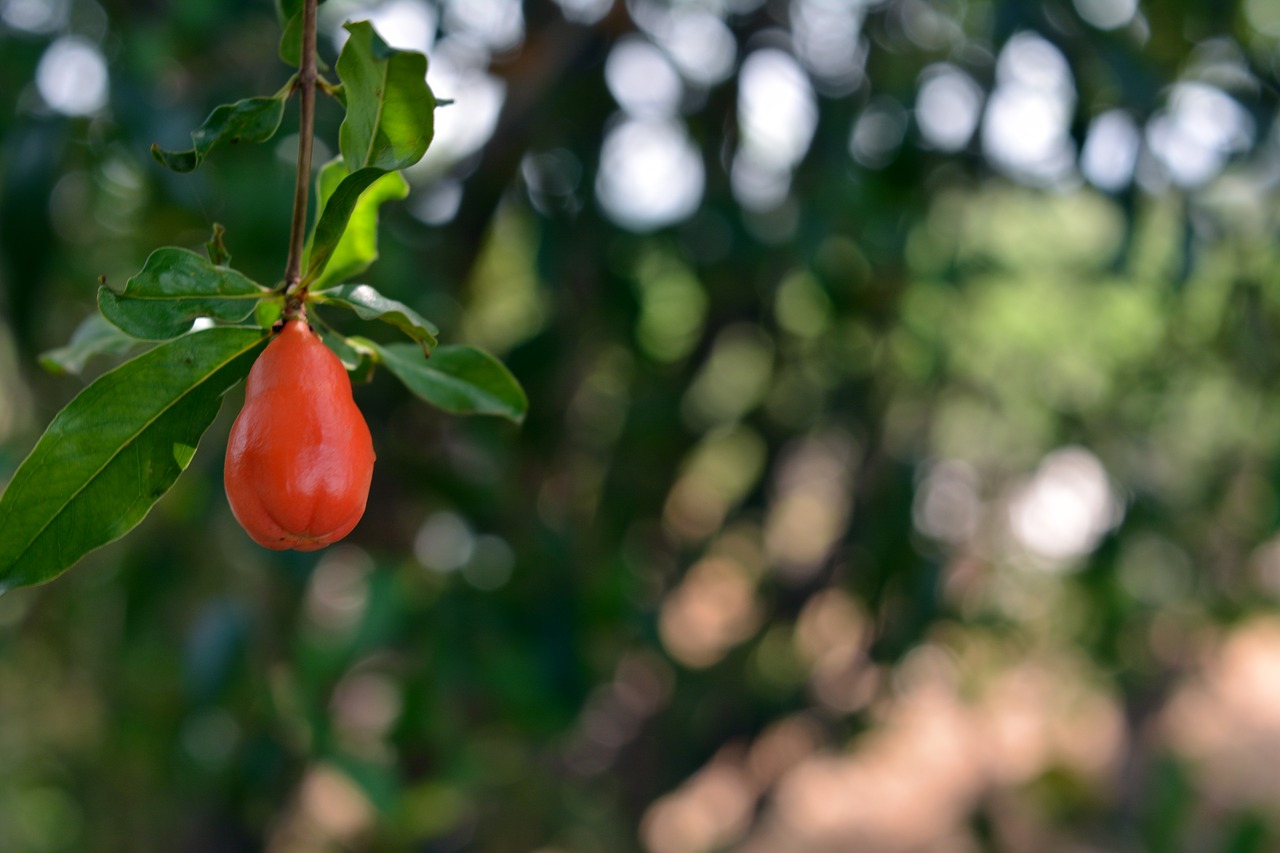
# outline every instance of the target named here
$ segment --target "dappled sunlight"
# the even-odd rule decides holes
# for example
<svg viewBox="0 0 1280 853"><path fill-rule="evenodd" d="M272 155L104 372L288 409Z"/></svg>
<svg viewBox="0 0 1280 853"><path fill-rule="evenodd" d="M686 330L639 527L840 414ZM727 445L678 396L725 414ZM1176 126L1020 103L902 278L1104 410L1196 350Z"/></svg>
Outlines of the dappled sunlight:
<svg viewBox="0 0 1280 853"><path fill-rule="evenodd" d="M913 507L913 519L918 530L925 534L953 545L960 545L970 540L977 531L984 509L979 490L979 482L976 470L962 461L946 460L931 466L918 488Z"/></svg>
<svg viewBox="0 0 1280 853"><path fill-rule="evenodd" d="M760 403L766 393L774 362L774 345L768 336L756 327L748 324L735 324L724 329L717 335L710 354L688 387L682 406L682 413L692 426L699 428L736 421Z"/></svg>
<svg viewBox="0 0 1280 853"><path fill-rule="evenodd" d="M891 98L881 97L872 101L860 115L854 124L849 141L849 150L856 161L869 168L880 168L890 163L902 143L908 126L908 114L901 104Z"/></svg>
<svg viewBox="0 0 1280 853"><path fill-rule="evenodd" d="M13 29L30 33L42 34L55 32L66 24L71 5L71 0L4 0L0 5L0 21Z"/></svg>
<svg viewBox="0 0 1280 853"><path fill-rule="evenodd" d="M1268 616L1251 619L1218 639L1175 692L1160 719L1161 730L1173 750L1195 763L1201 780L1212 800L1222 807L1249 807L1275 808L1280 802L1280 781L1273 770L1280 759L1280 621Z"/></svg>
<svg viewBox="0 0 1280 853"><path fill-rule="evenodd" d="M1075 148L1069 134L1071 117L1075 103L1075 88L1068 65L1060 51L1047 41L1032 33L1021 33L1009 41L1001 51L996 68L997 84L986 106L982 134L984 150L996 165L1017 177L1036 183L1052 184L1065 178L1073 167Z"/></svg>
<svg viewBox="0 0 1280 853"><path fill-rule="evenodd" d="M923 686L898 704L884 727L864 736L851 756L828 753L807 758L780 780L774 801L774 812L783 823L793 846L806 847L849 845L876 851L908 850L941 842L959 829L980 791L978 747L972 740L963 708L940 686Z"/></svg>
<svg viewBox="0 0 1280 853"><path fill-rule="evenodd" d="M808 668L810 692L820 705L837 713L848 714L862 710L870 704L881 686L882 668L872 663L867 654L870 638L870 632L865 613L855 601L837 589L828 589L816 595L807 602L796 622L793 640L795 654L801 665Z"/></svg>
<svg viewBox="0 0 1280 853"><path fill-rule="evenodd" d="M656 20L649 28L656 41L667 53L686 80L697 86L712 86L725 80L732 74L737 54L737 45L733 34L720 15L692 4L672 7L668 17Z"/></svg>
<svg viewBox="0 0 1280 853"><path fill-rule="evenodd" d="M596 196L609 216L623 227L640 232L650 231L686 219L695 211L702 197L705 175L703 163L683 123L676 120L626 119L612 127L605 139L600 156L600 169L595 186Z"/></svg>
<svg viewBox="0 0 1280 853"><path fill-rule="evenodd" d="M78 36L65 36L54 41L43 54L36 70L36 86L45 103L56 112L71 116L85 116L98 112L108 104L108 74L106 60L98 46Z"/></svg>
<svg viewBox="0 0 1280 853"><path fill-rule="evenodd" d="M772 785L815 752L824 741L823 727L814 717L806 714L796 714L773 723L756 737L752 743L747 758L747 766L757 787L763 789Z"/></svg>
<svg viewBox="0 0 1280 853"><path fill-rule="evenodd" d="M1119 522L1122 510L1111 489L1105 469L1093 454L1082 448L1074 447L1057 450L1046 456L1032 478L1016 488L1009 500L1009 515L1011 531L1017 542L1052 566L1059 566L1085 555L1095 547L1102 536Z"/></svg>
<svg viewBox="0 0 1280 853"><path fill-rule="evenodd" d="M733 848L751 851L792 849L892 851L974 849L968 823L971 813L989 798L1008 798L1049 771L1065 773L1108 789L1117 781L1126 738L1122 711L1110 696L1099 690L1089 668L1072 659L1034 656L1022 661L1010 653L993 660L925 645L898 668L892 693L883 694L872 713L873 726L842 750L815 719L805 716L788 717L763 731L745 752L727 745L708 765L649 808L641 835L649 850L705 851L741 839ZM993 813L994 835L1009 843L1018 838L1061 839L1047 822L1015 820ZM764 808L747 833L742 811L753 808L759 796Z"/></svg>
<svg viewBox="0 0 1280 853"><path fill-rule="evenodd" d="M1129 114L1121 110L1110 110L1094 118L1090 123L1081 156L1080 169L1085 178L1091 183L1103 190L1118 191L1129 185L1133 178L1140 150L1141 137L1136 124Z"/></svg>
<svg viewBox="0 0 1280 853"><path fill-rule="evenodd" d="M743 765L740 750L725 749L677 790L658 799L646 811L640 827L640 835L649 853L711 853L739 839L749 827L756 795L751 776Z"/></svg>
<svg viewBox="0 0 1280 853"><path fill-rule="evenodd" d="M676 114L682 95L681 80L661 50L646 40L639 38L622 39L611 49L604 68L605 81L615 100L627 113L638 118L665 118Z"/></svg>
<svg viewBox="0 0 1280 853"><path fill-rule="evenodd" d="M816 128L817 110L814 92L803 70L787 52L773 48L763 48L752 53L744 61L739 77L738 114L742 143L734 158L731 176L735 197L744 205L755 210L768 210L778 207L785 199L789 190L791 170L801 161L808 149Z"/></svg>
<svg viewBox="0 0 1280 853"><path fill-rule="evenodd" d="M606 15L613 4L614 0L554 0L560 7L566 19L584 25L594 24Z"/></svg>
<svg viewBox="0 0 1280 853"><path fill-rule="evenodd" d="M487 56L477 52L472 44L450 37L441 42L433 52L428 69L427 80L436 96L468 104L468 109L441 108L435 114L434 138L425 156L407 172L411 180L439 175L456 163L475 153L488 142L496 128L506 96L506 86L501 80L485 70Z"/></svg>
<svg viewBox="0 0 1280 853"><path fill-rule="evenodd" d="M847 434L832 430L798 441L782 454L774 473L773 494L765 526L766 549L781 575L794 580L807 579L816 573L846 529L852 507L851 492L857 465L857 446Z"/></svg>
<svg viewBox="0 0 1280 853"><path fill-rule="evenodd" d="M499 52L511 50L519 46L524 37L523 4L518 0L444 0L444 21L451 31L473 39L492 51Z"/></svg>
<svg viewBox="0 0 1280 853"><path fill-rule="evenodd" d="M1075 9L1086 21L1102 30L1112 30L1125 26L1133 19L1138 10L1138 0L1074 0Z"/></svg>
<svg viewBox="0 0 1280 853"><path fill-rule="evenodd" d="M983 95L977 84L967 73L953 65L943 63L930 66L921 73L921 80L915 103L915 119L925 142L941 151L955 151L966 147L978 124Z"/></svg>
<svg viewBox="0 0 1280 853"><path fill-rule="evenodd" d="M438 511L427 518L417 532L414 542L414 553L423 566L435 572L447 573L459 569L470 560L475 547L475 538L465 519L453 512L447 511Z"/></svg>
<svg viewBox="0 0 1280 853"><path fill-rule="evenodd" d="M364 0L333 0L318 9L320 27L328 28L335 50L341 50L349 35L343 24L349 20L369 20L389 46L406 50L429 51L434 44L438 25L438 14L435 6L423 0L389 0L379 3L371 3Z"/></svg>
<svg viewBox="0 0 1280 853"><path fill-rule="evenodd" d="M664 646L678 660L690 667L705 667L714 664L733 646L752 635L760 618L754 591L755 581L744 567L727 557L708 557L693 565L686 573L680 584L665 597L659 616L658 627Z"/></svg>
<svg viewBox="0 0 1280 853"><path fill-rule="evenodd" d="M330 765L320 764L309 769L299 784L294 803L271 833L266 848L269 853L302 853L326 848L334 844L350 844L373 825L376 815L372 804L348 776Z"/></svg>
<svg viewBox="0 0 1280 853"><path fill-rule="evenodd" d="M670 664L649 650L628 652L620 658L611 682L598 686L587 699L562 746L561 755L566 767L578 776L593 777L604 773L617 762L621 754L642 732L649 719L665 709L671 698L675 677Z"/></svg>
<svg viewBox="0 0 1280 853"><path fill-rule="evenodd" d="M1202 82L1190 81L1177 84L1169 97L1166 109L1156 114L1147 125L1146 140L1150 149L1176 184L1183 186L1201 186L1219 173L1233 154L1246 150L1252 145L1254 131L1253 120L1239 103L1219 88Z"/></svg>
<svg viewBox="0 0 1280 853"><path fill-rule="evenodd" d="M355 546L343 545L326 552L313 571L306 589L303 610L310 627L322 636L340 637L354 630L364 615L368 599L368 575L374 570L374 563L367 553Z"/></svg>
<svg viewBox="0 0 1280 853"><path fill-rule="evenodd" d="M387 675L374 670L357 668L343 677L334 689L330 705L336 738L352 753L376 760L389 760L392 754L383 740L401 713L403 702L398 684Z"/></svg>
<svg viewBox="0 0 1280 853"><path fill-rule="evenodd" d="M712 431L692 449L681 465L681 472L668 493L663 511L664 526L675 538L693 541L702 540L714 534L725 522L731 509L753 488L763 472L766 459L766 448L760 435L748 427L729 427Z"/></svg>
<svg viewBox="0 0 1280 853"><path fill-rule="evenodd" d="M865 4L836 2L829 0L798 0L789 6L790 22L797 55L813 75L825 94L842 95L853 91L862 80L865 53L858 43L866 10Z"/></svg>

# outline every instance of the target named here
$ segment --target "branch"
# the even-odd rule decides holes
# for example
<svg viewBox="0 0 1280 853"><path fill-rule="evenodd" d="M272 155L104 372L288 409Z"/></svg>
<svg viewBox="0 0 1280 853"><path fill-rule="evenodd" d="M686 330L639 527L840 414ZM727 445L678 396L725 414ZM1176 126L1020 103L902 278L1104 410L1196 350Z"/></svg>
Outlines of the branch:
<svg viewBox="0 0 1280 853"><path fill-rule="evenodd" d="M297 85L301 90L297 171L288 258L285 273L285 286L286 302L283 314L285 320L305 317L302 302L306 290L298 287L301 278L302 258L305 247L305 231L311 170L314 124L315 93L317 77L316 50L316 14L317 0L304 0L301 60Z"/></svg>

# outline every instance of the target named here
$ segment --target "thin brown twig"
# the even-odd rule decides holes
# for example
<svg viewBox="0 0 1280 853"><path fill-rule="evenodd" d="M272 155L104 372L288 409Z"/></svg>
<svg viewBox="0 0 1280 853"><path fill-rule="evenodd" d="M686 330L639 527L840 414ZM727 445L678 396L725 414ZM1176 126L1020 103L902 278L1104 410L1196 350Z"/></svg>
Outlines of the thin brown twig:
<svg viewBox="0 0 1280 853"><path fill-rule="evenodd" d="M285 320L304 316L302 302L305 292L298 287L302 277L302 258L305 247L305 231L311 168L314 126L315 93L317 77L316 48L316 14L317 0L304 0L301 60L297 84L301 91L297 169L288 258L285 273L285 288L286 302L283 316Z"/></svg>

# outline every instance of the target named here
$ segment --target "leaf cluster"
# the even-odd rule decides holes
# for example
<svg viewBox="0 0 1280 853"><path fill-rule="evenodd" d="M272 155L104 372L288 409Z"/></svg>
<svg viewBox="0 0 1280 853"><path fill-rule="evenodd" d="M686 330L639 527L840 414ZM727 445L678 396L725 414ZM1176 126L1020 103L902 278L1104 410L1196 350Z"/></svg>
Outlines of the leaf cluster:
<svg viewBox="0 0 1280 853"><path fill-rule="evenodd" d="M205 256L181 247L159 247L120 291L103 284L98 291L98 312L80 325L68 345L45 354L41 362L51 370L78 374L94 355L122 355L145 345L151 348L93 381L55 417L0 498L0 590L55 578L91 550L124 535L140 521L188 465L200 439L218 413L224 394L245 377L282 315L288 282L262 285L233 268L221 225L216 225ZM385 296L367 284L349 282L377 260L378 211L384 203L405 198L410 188L399 171L420 161L433 137L436 101L426 81L427 56L389 47L366 20L345 24L350 35L335 65L340 84L319 83L347 111L338 136L341 155L318 171L316 217L307 238L302 278L295 286L323 338L356 378L367 378L380 363L420 398L450 413L495 415L519 423L528 404L518 382L494 356L469 346L437 347L438 328L408 305ZM278 132L288 98L298 89L296 73L272 96L249 98L217 107L192 135L192 148L178 152L152 146L154 159L175 172L191 172L218 149L235 142L266 142ZM386 344L338 333L317 314L315 307L349 310L362 320L381 321L407 335L411 342ZM299 64L301 0L281 0L277 9L282 25L281 58Z"/></svg>

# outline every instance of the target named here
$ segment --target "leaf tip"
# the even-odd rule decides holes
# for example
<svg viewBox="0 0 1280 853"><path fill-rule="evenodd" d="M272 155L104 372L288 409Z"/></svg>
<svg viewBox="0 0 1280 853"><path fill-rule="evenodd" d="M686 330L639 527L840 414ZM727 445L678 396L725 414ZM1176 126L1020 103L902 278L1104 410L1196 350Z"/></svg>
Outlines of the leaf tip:
<svg viewBox="0 0 1280 853"><path fill-rule="evenodd" d="M38 362L45 371L53 375L66 375L69 371L52 355L52 351L38 355Z"/></svg>

